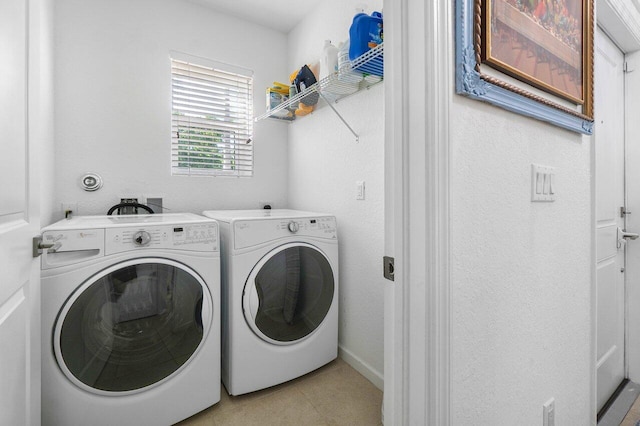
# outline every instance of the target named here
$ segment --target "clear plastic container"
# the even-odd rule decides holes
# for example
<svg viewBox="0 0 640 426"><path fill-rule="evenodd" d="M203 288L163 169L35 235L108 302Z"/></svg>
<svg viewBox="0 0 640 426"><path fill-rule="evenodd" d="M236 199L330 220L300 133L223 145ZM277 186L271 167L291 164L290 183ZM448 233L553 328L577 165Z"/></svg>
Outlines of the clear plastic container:
<svg viewBox="0 0 640 426"><path fill-rule="evenodd" d="M320 60L320 66L319 79L321 80L325 78L338 71L338 48L332 44L330 40L325 40L325 42Z"/></svg>

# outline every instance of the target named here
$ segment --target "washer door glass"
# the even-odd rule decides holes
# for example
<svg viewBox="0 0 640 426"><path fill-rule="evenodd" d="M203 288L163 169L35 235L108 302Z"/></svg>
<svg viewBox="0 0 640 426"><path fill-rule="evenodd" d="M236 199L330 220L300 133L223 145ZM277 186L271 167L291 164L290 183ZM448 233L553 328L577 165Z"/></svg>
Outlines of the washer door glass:
<svg viewBox="0 0 640 426"><path fill-rule="evenodd" d="M205 284L195 272L176 262L162 259L138 259L111 267L89 280L77 290L67 302L59 316L54 333L54 348L61 368L73 382L92 391L123 392L136 390L158 383L178 370L194 355L207 332L211 309L211 299Z"/></svg>
<svg viewBox="0 0 640 426"><path fill-rule="evenodd" d="M278 344L292 344L309 335L320 326L330 309L334 298L335 283L331 265L323 253L311 245L299 243L285 245L264 257L256 266L247 281L243 303L246 320L255 333L266 341Z"/></svg>

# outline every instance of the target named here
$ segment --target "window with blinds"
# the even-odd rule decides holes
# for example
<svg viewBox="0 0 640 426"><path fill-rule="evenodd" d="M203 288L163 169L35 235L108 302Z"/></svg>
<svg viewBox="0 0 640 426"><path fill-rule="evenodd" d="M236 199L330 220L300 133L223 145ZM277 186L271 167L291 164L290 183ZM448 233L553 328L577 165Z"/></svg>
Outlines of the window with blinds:
<svg viewBox="0 0 640 426"><path fill-rule="evenodd" d="M172 128L171 161L172 175L228 176L251 177L253 170L253 148L252 137L253 125L252 72L202 59L180 54L172 54L171 62L172 90Z"/></svg>

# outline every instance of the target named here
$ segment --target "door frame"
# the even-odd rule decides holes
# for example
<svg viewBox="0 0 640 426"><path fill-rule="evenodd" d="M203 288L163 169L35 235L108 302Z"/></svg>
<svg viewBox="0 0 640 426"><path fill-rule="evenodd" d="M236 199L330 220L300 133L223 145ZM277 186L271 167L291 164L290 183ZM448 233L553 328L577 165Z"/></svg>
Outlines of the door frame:
<svg viewBox="0 0 640 426"><path fill-rule="evenodd" d="M640 278L640 247L637 241L630 241L625 251L626 269L625 279L627 324L626 329L627 376L632 382L640 383L640 287L636 284ZM626 167L627 172L625 188L625 207L633 213L637 213L640 200L637 193L638 172L632 167ZM630 73L625 74L625 93L636 93L640 84L640 76L636 71L640 69L640 50L626 56L626 61ZM638 99L628 95L625 100L625 107L627 111L625 134L629 135L629 140L633 140L633 135L637 134L639 127L632 117L636 116L640 106ZM640 158L640 147L637 143L625 145L625 165L636 163ZM640 230L638 214L634 214L625 217L625 229L631 232L636 232Z"/></svg>
<svg viewBox="0 0 640 426"><path fill-rule="evenodd" d="M385 288L385 370L383 416L385 425L419 424L450 425L450 313L449 290L450 286L449 221L449 108L453 91L453 2L425 2L421 0L400 0L396 2L385 1L385 29L387 33L385 73L385 251L395 258L395 281Z"/></svg>
<svg viewBox="0 0 640 426"><path fill-rule="evenodd" d="M596 13L597 24L600 28L619 48L624 55L640 49L640 12L624 0L598 0ZM592 387L591 392L592 410L594 414L597 406L596 395L597 336L597 308L596 304L597 288L596 264L597 260L596 249L596 222L595 149L592 156L591 165L592 169L591 188L591 194L592 198L591 207L592 224L591 228L592 238L591 262L592 268L591 274L592 278L591 286L592 312L591 334L592 338ZM628 335L629 302L627 280L627 276L625 273L625 303L627 307L625 311L625 378L632 376L630 369ZM627 86L625 80L625 146L628 133L629 120L627 96ZM624 161L626 167L626 148ZM625 205L626 203L626 187L625 189ZM625 260L627 255L625 250Z"/></svg>
<svg viewBox="0 0 640 426"><path fill-rule="evenodd" d="M625 63L628 55L634 52L634 56L640 55L640 12L634 6L623 0L600 0L598 12L598 24L603 30L618 46L625 55ZM637 319L640 315L640 291L629 285L629 264L626 264L625 283L625 377L635 382L640 382L640 340L636 336L640 336L640 325L636 325ZM630 135L637 131L637 126L631 117L635 117L639 103L632 101L631 96L625 96L625 170L629 160L629 148L627 144ZM638 79L637 75L625 73L625 95L629 92L629 78ZM630 242L632 250L638 250L637 242ZM628 207L627 188L625 183L625 206ZM629 252L625 249L625 264L628 260ZM637 65L638 61L635 57L633 60ZM627 225L627 218L625 218L625 229ZM625 182L628 180L625 172Z"/></svg>

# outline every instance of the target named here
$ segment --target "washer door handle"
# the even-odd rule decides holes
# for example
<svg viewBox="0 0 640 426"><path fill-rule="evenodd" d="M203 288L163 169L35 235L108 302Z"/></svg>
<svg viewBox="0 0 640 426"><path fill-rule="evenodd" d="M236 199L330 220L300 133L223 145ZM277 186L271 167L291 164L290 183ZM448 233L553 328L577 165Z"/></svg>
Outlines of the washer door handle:
<svg viewBox="0 0 640 426"><path fill-rule="evenodd" d="M37 257L41 255L45 250L49 253L54 253L62 246L62 242L47 243L43 242L42 235L38 235L32 239L32 253L33 257Z"/></svg>

